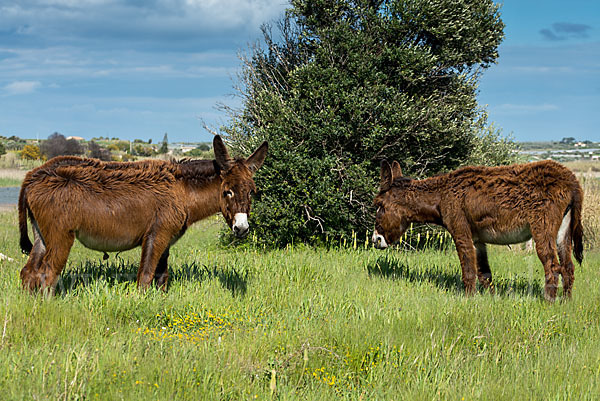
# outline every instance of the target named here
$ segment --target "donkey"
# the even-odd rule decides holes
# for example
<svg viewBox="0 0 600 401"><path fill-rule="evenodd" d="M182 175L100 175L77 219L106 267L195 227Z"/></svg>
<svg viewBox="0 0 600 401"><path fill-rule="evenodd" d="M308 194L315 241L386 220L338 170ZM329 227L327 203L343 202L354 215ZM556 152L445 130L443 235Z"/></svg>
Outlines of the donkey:
<svg viewBox="0 0 600 401"><path fill-rule="evenodd" d="M153 282L163 290L167 289L169 248L182 236L191 224L220 211L236 237L245 237L249 231L248 216L255 187L253 175L262 166L268 150L267 142L262 143L248 159L231 159L221 137L215 136L213 143L215 160L193 160L171 161L149 160L138 162L103 162L93 159L62 157L55 158L28 173L23 181L18 204L21 247L30 256L20 275L23 287L32 291L37 289L53 291L59 276L66 262L75 237L87 248L105 252L125 251L141 245L142 253L137 276L137 287L146 288ZM27 215L33 226L34 244L30 243L27 232Z"/></svg>
<svg viewBox="0 0 600 401"><path fill-rule="evenodd" d="M430 178L418 180L403 177L399 163L395 161L391 165L386 161L382 161L380 189L373 202L377 210L375 229L372 240L377 248L383 249L400 238L411 222L433 223L441 226L449 231L454 241L461 265L463 282L468 295L475 293L477 277L483 287L493 291L492 278L486 251L486 244L512 244L526 241L533 237L538 257L543 264L545 275L545 298L550 301L555 300L559 273L562 277L564 294L570 298L574 279L574 266L571 259L572 249L580 265L583 258L583 232L581 220L583 191L573 172L556 162L547 160L532 163L495 167L471 166Z"/></svg>

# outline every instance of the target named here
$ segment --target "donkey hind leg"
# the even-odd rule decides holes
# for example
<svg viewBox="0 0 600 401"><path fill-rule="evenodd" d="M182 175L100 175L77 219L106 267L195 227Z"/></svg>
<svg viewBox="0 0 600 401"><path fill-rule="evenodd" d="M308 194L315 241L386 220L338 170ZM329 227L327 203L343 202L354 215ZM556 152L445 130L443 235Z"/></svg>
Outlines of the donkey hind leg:
<svg viewBox="0 0 600 401"><path fill-rule="evenodd" d="M535 243L536 250L538 257L543 264L545 276L545 290L544 297L551 302L555 300L558 283L558 279L561 269L557 256L556 235L558 231L558 226L555 230L548 226L530 224L533 238Z"/></svg>
<svg viewBox="0 0 600 401"><path fill-rule="evenodd" d="M486 247L485 243L475 243L476 256L477 264L477 275L480 283L484 288L489 290L491 294L494 293L494 288L492 282L492 276L488 260Z"/></svg>
<svg viewBox="0 0 600 401"><path fill-rule="evenodd" d="M560 264L560 273L562 277L563 285L563 292L566 297L570 298L571 296L572 288L574 280L574 265L571 258L572 250L572 239L570 227L570 211L563 219L556 242L557 244L558 253Z"/></svg>
<svg viewBox="0 0 600 401"><path fill-rule="evenodd" d="M46 248L44 241L35 224L34 223L33 228L34 243L26 264L20 272L20 276L23 288L28 290L33 291L39 288L41 284L40 282L38 273L42 259L46 252Z"/></svg>
<svg viewBox="0 0 600 401"><path fill-rule="evenodd" d="M67 232L57 233L50 235L45 235L44 237L46 244L46 252L42 258L41 265L37 272L38 279L42 290L47 290L51 293L53 293L58 279L67 261L69 253L75 239L75 235L73 231L65 231Z"/></svg>
<svg viewBox="0 0 600 401"><path fill-rule="evenodd" d="M163 252L160 258L154 275L154 281L156 286L163 291L167 292L167 287L169 275L168 268L169 247Z"/></svg>

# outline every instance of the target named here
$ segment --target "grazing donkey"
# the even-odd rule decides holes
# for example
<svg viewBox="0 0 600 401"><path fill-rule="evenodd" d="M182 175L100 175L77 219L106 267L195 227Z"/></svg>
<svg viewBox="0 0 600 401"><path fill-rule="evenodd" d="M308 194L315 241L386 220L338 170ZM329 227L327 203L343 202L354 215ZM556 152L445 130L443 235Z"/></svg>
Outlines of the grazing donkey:
<svg viewBox="0 0 600 401"><path fill-rule="evenodd" d="M452 236L459 256L466 293L473 294L476 288L476 277L486 289L491 285L491 274L485 244L514 244L534 238L537 254L543 265L545 273L545 298L551 301L555 299L559 274L562 275L564 294L570 298L574 277L574 266L571 259L572 245L577 262L581 263L583 258L582 229L581 219L583 192L577 179L571 171L558 163L549 160L518 165L495 167L465 167L450 173L421 180L415 180L403 177L400 166L395 160L391 167L387 161L382 162L380 190L374 201L377 211L373 242L377 248L383 249L400 238L411 222L424 222L437 224L447 229Z"/></svg>
<svg viewBox="0 0 600 401"><path fill-rule="evenodd" d="M253 176L266 157L268 146L266 141L247 159L231 159L221 138L216 136L213 142L215 160L192 160L172 161L148 160L137 162L102 162L98 160L75 157L58 157L31 171L26 175L21 188L18 205L21 246L24 252L30 253L28 261L20 273L23 287L30 290L45 289L52 291L65 264L75 237L87 248L105 252L128 250L138 246L142 246L142 254L137 276L138 287L146 288L154 281L159 288L166 290L168 279L167 262L170 248L194 222L220 212L237 237L247 236L249 227L247 218L251 208L251 197L255 190ZM34 244L30 242L27 231L27 215L33 226Z"/></svg>

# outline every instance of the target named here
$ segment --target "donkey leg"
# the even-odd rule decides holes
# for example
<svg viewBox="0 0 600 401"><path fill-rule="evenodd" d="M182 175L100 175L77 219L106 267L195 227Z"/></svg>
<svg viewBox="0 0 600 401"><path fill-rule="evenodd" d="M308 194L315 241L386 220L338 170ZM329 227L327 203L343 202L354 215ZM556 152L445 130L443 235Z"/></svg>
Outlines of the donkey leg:
<svg viewBox="0 0 600 401"><path fill-rule="evenodd" d="M153 280L161 257L169 245L169 241L153 233L151 233L145 237L142 243L142 254L137 276L137 284L139 288L147 289Z"/></svg>
<svg viewBox="0 0 600 401"><path fill-rule="evenodd" d="M477 271L475 247L470 234L470 229L467 230L463 230L461 234L451 233L453 237L461 265L463 282L465 287L465 291L467 295L473 295L476 289Z"/></svg>
<svg viewBox="0 0 600 401"><path fill-rule="evenodd" d="M168 268L168 263L169 251L170 247L168 247L163 253L160 258L156 269L154 277L154 281L157 287L162 290L166 292L167 291L167 287L169 275Z"/></svg>
<svg viewBox="0 0 600 401"><path fill-rule="evenodd" d="M535 242L537 255L544 267L545 279L545 298L551 302L555 300L558 283L558 277L561 270L561 267L558 261L556 245L556 232L559 230L554 230L554 235L551 234L548 229L542 230L535 230L532 226L532 235Z"/></svg>
<svg viewBox="0 0 600 401"><path fill-rule="evenodd" d="M46 243L46 252L43 257L40 267L37 272L38 279L40 283L41 290L47 290L51 293L53 293L59 276L63 269L66 263L76 235L71 230L63 233L55 233L51 235L45 235Z"/></svg>
<svg viewBox="0 0 600 401"><path fill-rule="evenodd" d="M491 294L494 293L494 288L492 284L492 276L488 260L487 252L485 243L477 242L475 245L477 265L477 275L480 283L484 288L489 290Z"/></svg>
<svg viewBox="0 0 600 401"><path fill-rule="evenodd" d="M567 232L562 239L558 238L557 245L558 253L560 264L560 272L562 276L564 295L569 298L571 297L573 283L574 281L574 265L571 258L572 250L572 241L570 232Z"/></svg>
<svg viewBox="0 0 600 401"><path fill-rule="evenodd" d="M39 269L43 257L46 252L46 248L40 234L38 232L34 227L33 234L34 232L34 243L26 264L20 272L20 276L23 288L28 290L33 291L39 288L41 284L39 280L39 276L36 274Z"/></svg>

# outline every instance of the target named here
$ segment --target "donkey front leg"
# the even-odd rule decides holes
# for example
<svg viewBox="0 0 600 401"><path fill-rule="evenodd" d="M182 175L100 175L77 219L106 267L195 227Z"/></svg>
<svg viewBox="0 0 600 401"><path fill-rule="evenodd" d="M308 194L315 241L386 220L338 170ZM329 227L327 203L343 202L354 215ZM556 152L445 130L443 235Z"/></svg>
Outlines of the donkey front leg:
<svg viewBox="0 0 600 401"><path fill-rule="evenodd" d="M467 295L473 295L476 289L477 273L476 255L475 248L470 227L465 216L455 214L449 214L453 218L445 224L454 241L461 265L463 282L465 287L465 291Z"/></svg>
<svg viewBox="0 0 600 401"><path fill-rule="evenodd" d="M475 294L476 286L477 273L475 248L472 240L470 236L465 236L453 235L453 237L461 265L462 271L462 277L466 294L469 295Z"/></svg>
<svg viewBox="0 0 600 401"><path fill-rule="evenodd" d="M137 284L139 288L147 289L155 277L156 274L162 275L162 272L157 272L157 268L162 255L166 253L168 258L168 254L169 238L165 238L165 235L157 235L152 233L145 236L142 243L142 251L141 260L137 276ZM166 271L166 257L163 263Z"/></svg>

